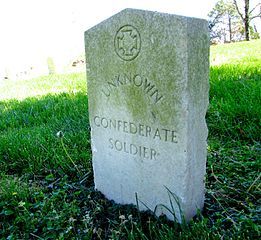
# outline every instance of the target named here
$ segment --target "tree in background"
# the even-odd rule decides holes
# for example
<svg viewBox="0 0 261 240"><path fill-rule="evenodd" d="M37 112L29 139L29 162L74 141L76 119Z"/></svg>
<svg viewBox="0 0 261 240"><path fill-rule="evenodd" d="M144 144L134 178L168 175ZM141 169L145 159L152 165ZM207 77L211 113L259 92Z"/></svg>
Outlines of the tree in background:
<svg viewBox="0 0 261 240"><path fill-rule="evenodd" d="M238 13L240 17L243 22L245 35L245 40L248 41L250 40L250 22L255 18L261 17L261 4L260 2L254 7L250 10L250 0L244 0L244 10L240 9L239 5L237 0L233 0L233 2Z"/></svg>
<svg viewBox="0 0 261 240"><path fill-rule="evenodd" d="M242 37L240 33L242 32L242 25L239 20L240 20L234 4L232 0L226 0L228 1L221 0L219 1L218 1L214 7L208 15L209 19L209 28L212 42L218 42L222 41L225 42L229 42L239 40L241 40Z"/></svg>
<svg viewBox="0 0 261 240"><path fill-rule="evenodd" d="M257 31L255 25L254 27L250 26L250 21L256 18L261 16L260 12L261 8L261 4L259 3L254 7L250 9L249 4L249 0L232 0L219 0L211 11L208 15L209 19L209 27L211 40L213 43L218 42L224 42L239 41L244 39L249 40L251 35L252 38L259 38L259 35ZM244 11L242 11L242 6L244 6Z"/></svg>

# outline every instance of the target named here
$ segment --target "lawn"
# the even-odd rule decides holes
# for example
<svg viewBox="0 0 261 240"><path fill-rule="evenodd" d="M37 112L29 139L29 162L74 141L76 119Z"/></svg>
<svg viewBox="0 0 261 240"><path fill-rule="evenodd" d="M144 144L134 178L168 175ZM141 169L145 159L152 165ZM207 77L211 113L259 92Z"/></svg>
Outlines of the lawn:
<svg viewBox="0 0 261 240"><path fill-rule="evenodd" d="M45 76L28 80L0 82L0 202L0 239L147 239L260 239L260 176L261 98L261 40L254 41L211 46L210 93L210 105L206 116L209 130L206 187L206 198L204 211L196 216L189 224L170 222L163 217L157 218L150 212L139 213L134 206L121 206L105 199L102 194L94 190L93 178L91 162L90 131L88 116L86 77L84 73Z"/></svg>

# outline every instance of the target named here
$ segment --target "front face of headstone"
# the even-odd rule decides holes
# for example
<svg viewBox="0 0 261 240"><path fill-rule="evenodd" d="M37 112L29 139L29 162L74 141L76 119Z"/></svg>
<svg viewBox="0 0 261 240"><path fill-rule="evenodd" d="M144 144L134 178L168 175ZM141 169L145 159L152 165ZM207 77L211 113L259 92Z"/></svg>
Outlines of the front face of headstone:
<svg viewBox="0 0 261 240"><path fill-rule="evenodd" d="M134 204L139 203L139 210L156 209L157 216L164 213L171 219L177 218L181 222L181 214L188 220L203 206L204 198L204 179L205 169L207 128L205 122L205 115L208 103L208 75L209 67L208 63L209 45L207 23L203 20L131 9L127 9L89 30L85 34L89 107L95 187L108 198L122 204Z"/></svg>

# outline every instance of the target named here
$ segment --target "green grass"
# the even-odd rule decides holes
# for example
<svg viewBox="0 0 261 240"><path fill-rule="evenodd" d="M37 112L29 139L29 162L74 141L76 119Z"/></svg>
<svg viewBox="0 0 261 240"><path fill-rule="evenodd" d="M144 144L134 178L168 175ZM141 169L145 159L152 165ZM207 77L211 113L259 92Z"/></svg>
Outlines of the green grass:
<svg viewBox="0 0 261 240"><path fill-rule="evenodd" d="M38 100L42 96L49 94L56 95L56 96L60 93L73 93L82 92L82 93L86 92L86 81L84 80L86 75L85 73L79 73L77 74L73 73L68 75L57 74L48 76L44 76L33 79L21 80L10 80L6 83L0 81L1 93L0 97L0 101L4 101L12 99L22 100L29 97L37 97Z"/></svg>
<svg viewBox="0 0 261 240"><path fill-rule="evenodd" d="M209 130L206 187L206 198L204 211L200 213L188 224L180 224L167 221L164 217L156 218L149 212L139 213L134 206L121 206L107 200L98 192L94 191L91 156L85 74L53 75L28 80L0 83L1 90L0 105L0 239L163 239L260 239L260 180L261 92L261 55L260 51L261 41L257 41L211 46L210 97L210 104L207 116ZM64 136L56 136L59 131L63 132Z"/></svg>
<svg viewBox="0 0 261 240"><path fill-rule="evenodd" d="M261 40L253 40L247 43L245 42L239 42L231 44L222 44L214 46L211 47L210 58L210 62L212 66L219 66L225 64L230 64L234 65L237 64L251 66L252 64L261 66L260 65L261 45Z"/></svg>

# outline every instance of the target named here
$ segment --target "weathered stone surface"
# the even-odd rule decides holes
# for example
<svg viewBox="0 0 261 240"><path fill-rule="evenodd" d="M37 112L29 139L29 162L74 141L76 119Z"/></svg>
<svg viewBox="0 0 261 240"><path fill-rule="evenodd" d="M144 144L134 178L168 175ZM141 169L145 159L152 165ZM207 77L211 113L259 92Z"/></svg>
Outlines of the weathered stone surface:
<svg viewBox="0 0 261 240"><path fill-rule="evenodd" d="M89 107L95 187L108 198L122 204L136 204L137 199L141 210L156 209L156 215L166 214L168 218L173 219L172 211L180 222L182 213L187 221L196 214L197 209L202 209L204 202L204 181L206 158L206 149L207 129L205 121L205 116L208 104L209 42L207 24L204 20L154 12L130 9L126 9L85 32ZM170 201L173 205L173 210Z"/></svg>

